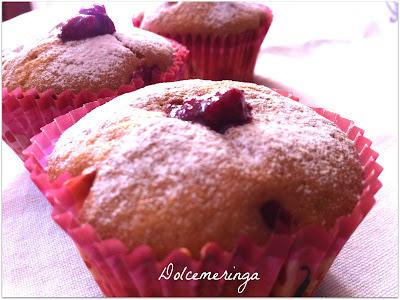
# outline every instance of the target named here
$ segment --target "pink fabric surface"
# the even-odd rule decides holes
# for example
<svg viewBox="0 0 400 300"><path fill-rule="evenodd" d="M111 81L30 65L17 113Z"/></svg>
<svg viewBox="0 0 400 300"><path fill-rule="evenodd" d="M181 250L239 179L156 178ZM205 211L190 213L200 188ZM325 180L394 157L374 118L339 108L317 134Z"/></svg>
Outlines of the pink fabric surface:
<svg viewBox="0 0 400 300"><path fill-rule="evenodd" d="M383 186L376 196L377 204L345 246L317 291L317 296L380 297L396 297L398 292L398 199L398 131L397 127L398 117L398 32L397 23L391 23L389 10L384 2L334 2L328 3L306 2L292 2L280 3L272 2L270 6L274 12L274 21L264 43L256 68L257 82L291 91L308 104L324 107L353 120L366 131L366 135L373 141L373 147L380 155L378 162L385 168L380 177ZM17 156L2 142L2 233L3 243L2 254L3 296L60 297L93 297L102 295L72 242L50 218L50 206L30 180L27 172ZM13 42L18 41L18 30L22 31L20 24L36 20L42 13L38 11L5 23L3 29L3 40ZM106 6L121 19L128 18L139 4L132 5L132 10L126 9L127 4L118 3ZM37 28L46 27L38 21Z"/></svg>

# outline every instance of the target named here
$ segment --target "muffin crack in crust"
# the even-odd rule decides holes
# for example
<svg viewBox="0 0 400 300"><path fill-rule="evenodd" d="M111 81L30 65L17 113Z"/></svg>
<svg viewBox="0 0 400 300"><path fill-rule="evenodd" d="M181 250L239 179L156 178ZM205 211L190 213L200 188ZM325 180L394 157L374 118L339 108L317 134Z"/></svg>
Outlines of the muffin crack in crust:
<svg viewBox="0 0 400 300"><path fill-rule="evenodd" d="M134 31L130 35L136 37L134 41L130 40L127 36L116 32L113 36L120 42L122 46L129 50L138 58L143 60L143 65L149 67L154 66L158 66L161 71L165 71L171 64L174 53L174 51L171 45L167 44L165 39L146 31L140 31L140 34Z"/></svg>
<svg viewBox="0 0 400 300"><path fill-rule="evenodd" d="M241 235L246 235L261 245L272 231L271 222L265 219L271 212L281 208L286 212L284 220L290 220L290 230L295 230L309 224L318 224L330 229L338 217L350 213L358 200L362 189L362 171L357 153L352 142L331 122L320 116L310 108L284 97L265 87L253 84L228 81L217 82L196 80L178 82L149 86L129 94L123 95L89 113L69 129L61 136L48 160L48 170L53 179L65 171L77 176L87 168L95 168L98 174L80 212L81 221L93 225L102 238L119 237L130 249L141 244L150 244L158 257L162 257L177 247L187 247L196 257L205 243L215 241L226 249L231 249ZM222 134L214 131L203 125L168 117L164 109L171 104L178 105L193 98L222 93L232 88L243 90L246 101L252 106L252 122L229 128Z"/></svg>

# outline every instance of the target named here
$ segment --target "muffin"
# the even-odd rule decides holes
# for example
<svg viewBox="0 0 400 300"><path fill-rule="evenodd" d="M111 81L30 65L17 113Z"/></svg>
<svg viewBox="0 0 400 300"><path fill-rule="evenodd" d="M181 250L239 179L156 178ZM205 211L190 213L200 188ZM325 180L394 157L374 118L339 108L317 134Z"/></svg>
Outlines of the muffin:
<svg viewBox="0 0 400 300"><path fill-rule="evenodd" d="M166 2L141 13L133 19L133 25L176 40L186 46L190 51L190 78L196 78L216 80L229 79L241 81L252 81L258 53L272 21L272 13L269 8L261 4L241 2Z"/></svg>
<svg viewBox="0 0 400 300"><path fill-rule="evenodd" d="M55 117L96 99L106 97L112 97L153 83L183 79L186 77L185 62L188 51L177 43L143 30L135 29L127 33L117 32L112 21L106 14L104 6L95 6L93 8L80 10L80 14L57 26L44 37L11 50L4 50L2 54L3 110L3 137L18 154L29 145L29 138L39 132L40 127L52 121Z"/></svg>
<svg viewBox="0 0 400 300"><path fill-rule="evenodd" d="M90 113L62 134L48 160L49 176L54 179L65 171L76 177L89 168L97 170L96 178L80 212L80 220L93 226L103 239L119 238L130 250L143 243L151 246L158 258L162 258L177 247L186 247L195 257L199 257L202 246L209 241L215 241L225 249L232 250L240 236L245 235L261 245L275 228L276 215L279 211L283 222L291 232L312 223L331 229L338 217L351 213L362 191L362 171L357 152L353 144L340 129L308 107L280 96L263 86L234 82L187 81L143 89L139 92L120 97Z"/></svg>
<svg viewBox="0 0 400 300"><path fill-rule="evenodd" d="M377 178L382 169L375 161L378 155L370 148L371 142L362 136L363 132L350 121L323 109L312 109L262 86L230 81L191 80L153 85L121 96L102 106L95 101L58 118L43 128L26 151L25 165L30 172L32 179L54 207L52 217L74 240L85 262L106 296L284 296L311 295L352 233L374 204L374 195L381 185ZM206 274L198 280L188 279L188 274Z"/></svg>
<svg viewBox="0 0 400 300"><path fill-rule="evenodd" d="M376 162L377 153L370 149L371 142L363 136L363 131L348 120L322 109L313 109L283 96L263 86L242 82L190 80L154 85L123 95L106 104L93 102L58 118L44 127L27 150L25 164L33 180L54 207L52 217L74 240L84 260L105 295L114 296L286 296L311 295L328 270L339 251L374 204L374 195L381 186L378 177L382 169ZM188 279L188 274L207 274L199 280Z"/></svg>

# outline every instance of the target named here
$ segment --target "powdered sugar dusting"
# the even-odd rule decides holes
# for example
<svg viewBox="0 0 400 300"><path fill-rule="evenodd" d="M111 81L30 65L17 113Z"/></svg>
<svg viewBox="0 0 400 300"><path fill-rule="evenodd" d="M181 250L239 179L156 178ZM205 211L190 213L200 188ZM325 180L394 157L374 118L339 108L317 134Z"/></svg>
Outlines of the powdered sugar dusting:
<svg viewBox="0 0 400 300"><path fill-rule="evenodd" d="M259 26L260 24L259 18L261 14L258 6L253 3L247 3L243 2L239 3L231 2L214 2L210 7L209 13L204 21L204 22L212 24L218 28L222 28L235 22L235 18L241 18L248 19L248 22L252 21L253 24L248 23L248 26L255 28Z"/></svg>
<svg viewBox="0 0 400 300"><path fill-rule="evenodd" d="M65 132L58 142L49 160L49 172L54 175L65 170L78 174L85 168L95 165L97 176L88 198L85 202L81 214L82 220L93 224L103 237L119 237L131 248L144 242L156 248L157 254L162 255L179 246L184 246L197 253L206 242L216 239L223 246L228 248L234 245L239 234L245 234L260 242L268 232L259 213L259 208L267 201L274 199L291 212L300 225L315 223L330 227L338 216L351 212L361 191L361 167L352 142L331 122L318 115L308 107L281 96L267 88L252 84L227 81L219 82L191 80L172 83L154 85L120 97L94 110ZM253 122L228 129L225 134L219 134L201 125L166 117L163 108L168 103L179 103L183 100L223 91L232 87L244 90L246 100L253 106Z"/></svg>
<svg viewBox="0 0 400 300"><path fill-rule="evenodd" d="M143 67L157 66L161 70L165 70L171 65L174 52L170 42L165 39L139 29L132 29L132 34L126 34L118 33L101 35L77 41L62 42L57 36L58 31L54 29L50 36L25 47L19 47L17 51L5 52L3 64L3 84L11 89L19 86L28 88L37 87L40 91L52 87L57 93L69 88L75 92L87 89L97 91L103 88L116 89L122 85L130 82L134 72Z"/></svg>

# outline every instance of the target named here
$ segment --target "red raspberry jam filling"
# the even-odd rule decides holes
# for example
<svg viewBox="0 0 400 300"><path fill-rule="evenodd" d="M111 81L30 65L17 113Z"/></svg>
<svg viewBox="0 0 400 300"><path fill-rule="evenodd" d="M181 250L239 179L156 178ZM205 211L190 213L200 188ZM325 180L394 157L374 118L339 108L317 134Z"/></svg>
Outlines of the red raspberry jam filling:
<svg viewBox="0 0 400 300"><path fill-rule="evenodd" d="M102 5L93 5L93 7L80 9L79 15L70 19L65 23L61 27L61 31L58 37L63 41L79 40L100 35L111 34L115 32L115 27L113 22L106 13L105 7Z"/></svg>
<svg viewBox="0 0 400 300"><path fill-rule="evenodd" d="M251 122L251 106L245 100L243 91L233 88L222 94L220 92L213 96L206 98L193 99L186 101L179 107L172 108L169 113L169 117L174 117L186 121L190 121L204 125L217 132L223 133L231 127L245 124Z"/></svg>
<svg viewBox="0 0 400 300"><path fill-rule="evenodd" d="M138 68L138 70L134 73L134 77L138 77L142 79L145 85L148 85L160 82L161 78L160 78L162 73L158 67L159 66L153 66L149 67L145 66L142 66Z"/></svg>
<svg viewBox="0 0 400 300"><path fill-rule="evenodd" d="M260 213L266 226L271 230L279 232L290 232L292 225L294 225L294 221L292 215L285 209L278 202L274 200L270 200L262 205L260 209Z"/></svg>

